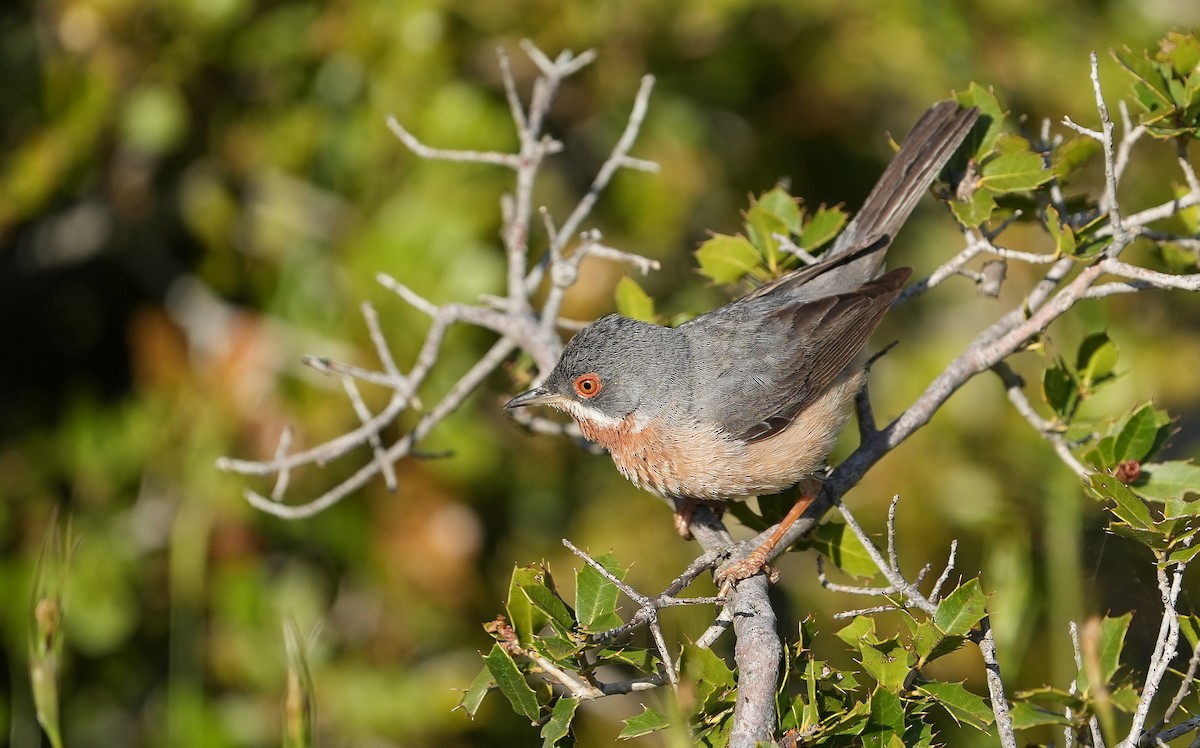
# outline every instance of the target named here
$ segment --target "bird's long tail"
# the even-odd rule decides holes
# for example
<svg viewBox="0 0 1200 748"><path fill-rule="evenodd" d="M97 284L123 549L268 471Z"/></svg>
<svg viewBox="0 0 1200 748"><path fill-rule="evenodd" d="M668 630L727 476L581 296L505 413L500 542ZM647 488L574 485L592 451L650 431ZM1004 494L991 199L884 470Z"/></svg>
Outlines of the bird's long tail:
<svg viewBox="0 0 1200 748"><path fill-rule="evenodd" d="M833 247L826 255L826 259L834 258L882 235L894 237L973 126L979 114L977 109L962 109L953 101L942 101L931 107L913 127L857 214L837 239ZM874 277L882 266L886 252L879 250L849 264L837 273L839 283L850 287Z"/></svg>

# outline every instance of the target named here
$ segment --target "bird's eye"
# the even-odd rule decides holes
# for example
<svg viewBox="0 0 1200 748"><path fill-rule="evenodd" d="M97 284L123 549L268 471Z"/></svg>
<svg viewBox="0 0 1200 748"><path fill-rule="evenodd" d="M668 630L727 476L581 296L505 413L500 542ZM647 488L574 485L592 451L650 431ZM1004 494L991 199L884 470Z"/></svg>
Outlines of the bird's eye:
<svg viewBox="0 0 1200 748"><path fill-rule="evenodd" d="M574 383L574 389L577 395L583 398L588 399L596 396L601 390L603 385L599 376L594 373L587 373L578 377Z"/></svg>

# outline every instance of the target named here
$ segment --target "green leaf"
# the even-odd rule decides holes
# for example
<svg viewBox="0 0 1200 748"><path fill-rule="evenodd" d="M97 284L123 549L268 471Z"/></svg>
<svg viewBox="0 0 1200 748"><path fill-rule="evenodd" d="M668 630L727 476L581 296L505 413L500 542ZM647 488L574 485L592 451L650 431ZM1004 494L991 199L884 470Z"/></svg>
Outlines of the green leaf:
<svg viewBox="0 0 1200 748"><path fill-rule="evenodd" d="M527 682L510 655L499 644L495 644L488 655L484 657L484 662L500 690L509 701L516 713L525 716L532 722L537 722L539 718L540 708L536 694Z"/></svg>
<svg viewBox="0 0 1200 748"><path fill-rule="evenodd" d="M653 672L659 660L655 653L645 648L627 647L607 648L597 652L596 657L598 662L618 662L630 665L644 672Z"/></svg>
<svg viewBox="0 0 1200 748"><path fill-rule="evenodd" d="M1093 642L1081 642L1087 650L1095 646L1094 656L1090 651L1083 659L1084 667L1080 675L1079 687L1082 692L1087 693L1097 686L1108 690L1120 665L1120 657L1132 617L1132 612L1119 617L1107 617L1101 620L1098 634Z"/></svg>
<svg viewBox="0 0 1200 748"><path fill-rule="evenodd" d="M933 726L926 722L919 721L908 726L902 740L904 746L908 748L933 748L935 735Z"/></svg>
<svg viewBox="0 0 1200 748"><path fill-rule="evenodd" d="M861 642L878 643L874 619L866 616L856 616L849 624L837 632L837 636L852 647L858 648Z"/></svg>
<svg viewBox="0 0 1200 748"><path fill-rule="evenodd" d="M1135 78L1135 83L1141 83L1137 99L1148 112L1172 105L1168 85L1161 68L1148 58L1144 53L1140 56L1134 54L1127 48L1112 50L1113 56L1120 65Z"/></svg>
<svg viewBox="0 0 1200 748"><path fill-rule="evenodd" d="M917 686L918 690L931 696L944 708L957 723L964 723L985 732L995 719L990 707L984 698L969 691L960 683L929 682Z"/></svg>
<svg viewBox="0 0 1200 748"><path fill-rule="evenodd" d="M992 216L997 206L994 194L986 190L976 188L968 201L953 200L950 204L951 209L959 222L969 228L977 228L989 220Z"/></svg>
<svg viewBox="0 0 1200 748"><path fill-rule="evenodd" d="M1070 707L1075 713L1084 709L1084 700L1079 694L1073 694L1058 688L1044 686L1039 688L1016 692L1015 699L1018 702L1026 701L1048 703L1060 707Z"/></svg>
<svg viewBox="0 0 1200 748"><path fill-rule="evenodd" d="M553 661L561 661L576 655L585 648L585 643L581 640L576 640L558 636L544 635L536 638L531 646L540 654L547 657Z"/></svg>
<svg viewBox="0 0 1200 748"><path fill-rule="evenodd" d="M1067 370L1064 365L1056 365L1045 370L1043 374L1043 396L1048 405L1064 420L1070 420L1078 404L1079 398L1079 387L1072 373Z"/></svg>
<svg viewBox="0 0 1200 748"><path fill-rule="evenodd" d="M1031 151L1029 142L1023 138L1010 134L1002 134L995 141L997 155L984 162L980 174L978 187L999 195L1032 190L1045 183L1053 177L1053 172L1046 168L1042 154Z"/></svg>
<svg viewBox="0 0 1200 748"><path fill-rule="evenodd" d="M618 283L615 292L615 298L618 312L626 317L647 322L655 322L655 302L634 279L625 275Z"/></svg>
<svg viewBox="0 0 1200 748"><path fill-rule="evenodd" d="M908 676L915 662L915 658L894 638L875 644L863 642L859 648L863 668L884 688L894 693L899 693L904 687Z"/></svg>
<svg viewBox="0 0 1200 748"><path fill-rule="evenodd" d="M1147 498L1160 500L1181 499L1189 495L1200 494L1200 466L1184 461L1169 461L1160 463L1142 463L1141 468L1141 479L1132 487L1135 492ZM1167 514L1168 519L1184 516L1193 516L1200 511L1200 505L1195 502L1180 502L1175 505L1175 511Z"/></svg>
<svg viewBox="0 0 1200 748"><path fill-rule="evenodd" d="M800 229L802 216L802 212L798 199L793 196L781 185L776 185L775 187L759 196L755 204L776 219L784 228L785 233L795 233Z"/></svg>
<svg viewBox="0 0 1200 748"><path fill-rule="evenodd" d="M955 97L959 104L965 107L978 107L980 111L980 123L972 133L977 133L982 130L982 135L975 135L979 140L970 142L974 149L969 155L975 157L979 157L992 151L995 141L1003 132L1003 123L1007 113L991 89L986 89L972 82L965 92L958 93Z"/></svg>
<svg viewBox="0 0 1200 748"><path fill-rule="evenodd" d="M681 667L684 676L696 684L697 699L707 712L716 703L733 702L732 695L736 688L736 681L732 672L723 660L709 649L689 644L684 646Z"/></svg>
<svg viewBox="0 0 1200 748"><path fill-rule="evenodd" d="M544 584L525 584L520 587L521 591L539 612L544 613L555 630L563 637L569 637L574 629L574 619L564 601L552 590Z"/></svg>
<svg viewBox="0 0 1200 748"><path fill-rule="evenodd" d="M522 644L528 646L536 635L549 623L550 618L546 613L535 606L522 588L532 586L544 585L544 568L540 566L519 566L514 568L510 583L506 608L508 619Z"/></svg>
<svg viewBox="0 0 1200 748"><path fill-rule="evenodd" d="M1107 529L1112 534L1129 539L1155 551L1162 551L1167 545L1165 534L1157 529L1148 529L1131 526L1122 522L1111 521Z"/></svg>
<svg viewBox="0 0 1200 748"><path fill-rule="evenodd" d="M469 716L474 717L487 693L496 682L489 669L486 665L480 671L463 694L459 705Z"/></svg>
<svg viewBox="0 0 1200 748"><path fill-rule="evenodd" d="M778 241L776 235L790 235L791 231L789 225L778 216L773 213L760 202L755 202L746 213L745 220L745 226L750 242L766 260L769 269L773 271L778 267Z"/></svg>
<svg viewBox="0 0 1200 748"><path fill-rule="evenodd" d="M757 249L744 237L717 234L702 244L695 254L700 267L701 274L718 283L733 283L739 280L745 275L754 273L762 268L763 258Z"/></svg>
<svg viewBox="0 0 1200 748"><path fill-rule="evenodd" d="M1012 719L1014 728L1019 730L1048 725L1069 725L1073 722L1062 714L1043 709L1027 702L1019 701L1010 708L1010 715Z"/></svg>
<svg viewBox="0 0 1200 748"><path fill-rule="evenodd" d="M1076 369L1083 386L1090 389L1094 385L1107 379L1111 376L1116 366L1118 358L1118 350L1116 345L1108 336L1106 332L1101 331L1087 336L1081 343L1077 354Z"/></svg>
<svg viewBox="0 0 1200 748"><path fill-rule="evenodd" d="M559 698L554 704L549 720L542 726L541 735L543 739L542 748L552 748L569 734L572 721L579 704L577 699L563 696Z"/></svg>
<svg viewBox="0 0 1200 748"><path fill-rule="evenodd" d="M1174 548L1168 554L1165 560L1164 564L1187 564L1194 560L1197 555L1200 555L1200 543L1195 543L1188 545L1181 545L1176 543Z"/></svg>
<svg viewBox="0 0 1200 748"><path fill-rule="evenodd" d="M863 745L872 747L903 748L902 736L905 730L904 709L899 697L885 690L877 689L871 694L870 717L861 735Z"/></svg>
<svg viewBox="0 0 1200 748"><path fill-rule="evenodd" d="M1052 156L1052 168L1057 179L1064 184L1081 168L1101 153L1101 144L1090 136L1078 135L1062 143L1054 152Z"/></svg>
<svg viewBox="0 0 1200 748"><path fill-rule="evenodd" d="M823 205L806 220L797 240L797 244L807 251L811 252L823 246L832 240L841 230L847 221L847 215L840 207L828 208Z"/></svg>
<svg viewBox="0 0 1200 748"><path fill-rule="evenodd" d="M874 578L880 571L857 536L844 523L827 522L817 527L810 536L810 546L829 559L840 569L849 575L862 579Z"/></svg>
<svg viewBox="0 0 1200 748"><path fill-rule="evenodd" d="M618 739L625 740L643 736L668 727L669 723L665 716L643 705L643 713L623 721L625 726L618 735Z"/></svg>
<svg viewBox="0 0 1200 748"><path fill-rule="evenodd" d="M1133 684L1124 684L1113 690L1110 696L1112 702L1117 708L1126 713L1132 713L1137 710L1141 700L1141 693Z"/></svg>
<svg viewBox="0 0 1200 748"><path fill-rule="evenodd" d="M1046 225L1049 233L1055 242L1055 252L1059 255L1075 255L1077 245L1075 234L1072 228L1060 218L1059 213L1052 205L1046 208Z"/></svg>
<svg viewBox="0 0 1200 748"><path fill-rule="evenodd" d="M1111 436L1106 436L1096 443L1095 447L1086 453L1085 458L1092 466L1100 470L1107 470L1116 466L1115 457L1115 437Z"/></svg>
<svg viewBox="0 0 1200 748"><path fill-rule="evenodd" d="M619 592L616 586L588 564L583 564L576 573L576 613L581 629L593 632L605 631L622 625L623 621L615 612ZM618 579L623 579L626 572L618 563L612 554L608 553L596 559L601 565Z"/></svg>
<svg viewBox="0 0 1200 748"><path fill-rule="evenodd" d="M965 640L962 636L947 636L938 629L932 622L922 621L914 625L912 640L914 650L919 659L917 667L922 667L929 662L958 649Z"/></svg>
<svg viewBox="0 0 1200 748"><path fill-rule="evenodd" d="M1156 532L1153 519L1146 504L1126 486L1118 481L1113 476L1101 473L1091 475L1088 482L1092 490L1102 498L1112 500L1115 505L1112 511L1119 519L1134 529Z"/></svg>
<svg viewBox="0 0 1200 748"><path fill-rule="evenodd" d="M986 614L986 598L981 590L978 579L971 579L957 588L949 595L939 602L934 618L934 622L942 632L952 636L966 636L982 619Z"/></svg>
<svg viewBox="0 0 1200 748"><path fill-rule="evenodd" d="M1200 62L1200 40L1191 34L1185 34L1172 29L1160 42L1160 49L1156 56L1160 61L1168 63L1176 74L1181 77L1194 73Z"/></svg>
<svg viewBox="0 0 1200 748"><path fill-rule="evenodd" d="M1158 410L1151 404L1146 404L1134 412L1118 435L1114 445L1114 458L1117 464L1129 460L1144 461L1151 453L1164 440L1171 424L1171 418L1166 412Z"/></svg>

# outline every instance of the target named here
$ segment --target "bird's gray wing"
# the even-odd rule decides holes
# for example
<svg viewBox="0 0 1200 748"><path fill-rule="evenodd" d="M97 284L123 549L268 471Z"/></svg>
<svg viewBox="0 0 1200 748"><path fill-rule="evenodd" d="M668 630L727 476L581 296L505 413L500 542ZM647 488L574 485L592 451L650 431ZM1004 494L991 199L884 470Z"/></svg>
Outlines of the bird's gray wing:
<svg viewBox="0 0 1200 748"><path fill-rule="evenodd" d="M695 418L718 425L724 432L746 441L759 441L781 431L843 372L864 345L909 277L911 269L900 267L853 290L816 299L798 300L774 294L745 300L694 320L679 328L687 338L695 380L691 409Z"/></svg>

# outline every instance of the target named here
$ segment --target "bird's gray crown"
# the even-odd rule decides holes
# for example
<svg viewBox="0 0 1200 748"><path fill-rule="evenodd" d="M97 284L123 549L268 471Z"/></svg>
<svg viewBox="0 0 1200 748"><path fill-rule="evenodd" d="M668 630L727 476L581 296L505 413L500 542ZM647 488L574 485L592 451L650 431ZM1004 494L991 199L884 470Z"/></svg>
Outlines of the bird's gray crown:
<svg viewBox="0 0 1200 748"><path fill-rule="evenodd" d="M683 352L677 331L611 313L584 328L569 341L554 369L542 384L544 388L586 404L609 416L620 418L634 411L643 400L662 398L661 389L670 384L663 375L673 370ZM602 387L598 395L591 398L580 397L574 387L577 378L586 373L594 373L599 376Z"/></svg>

